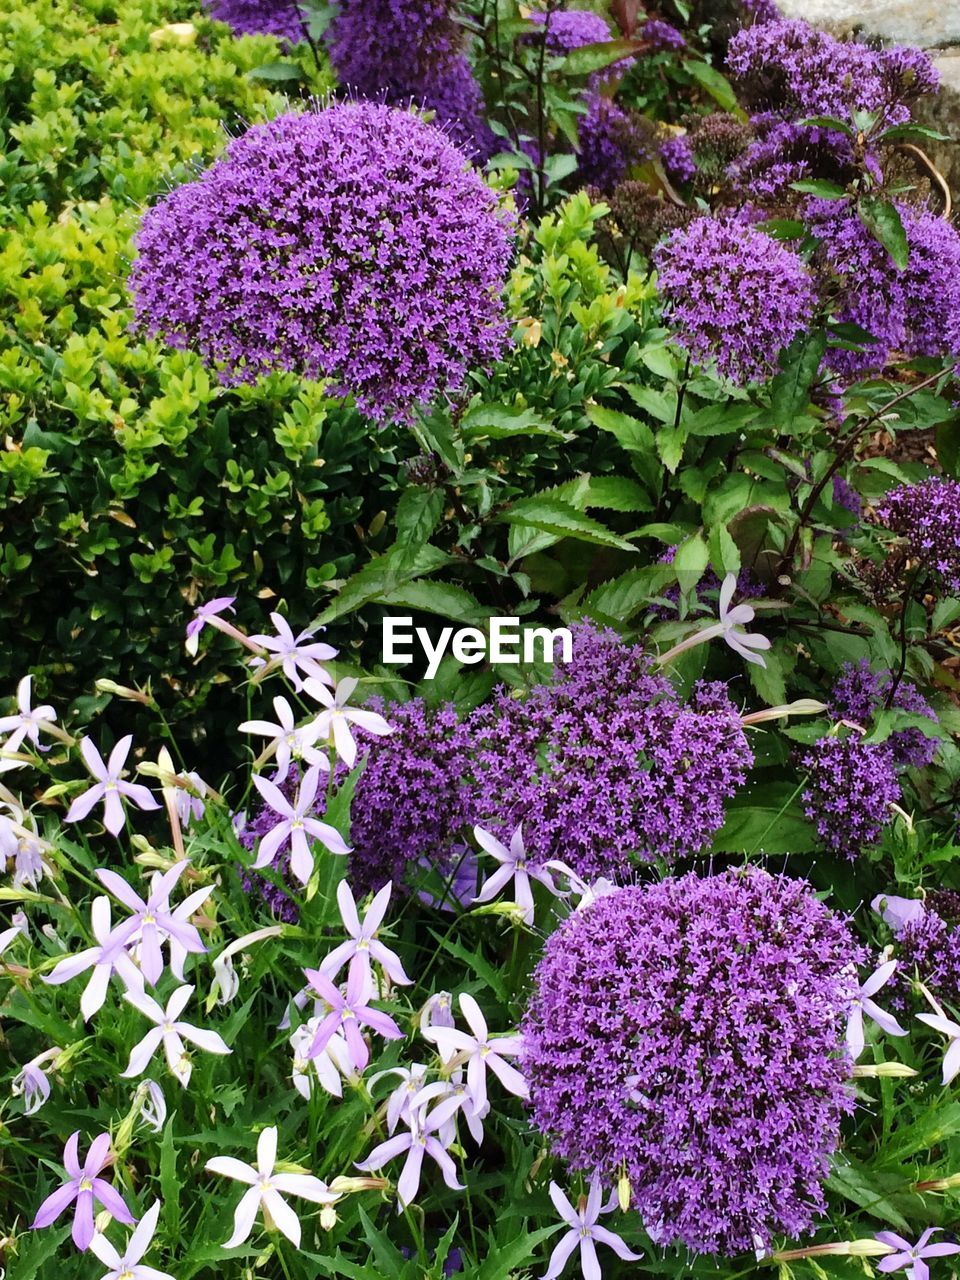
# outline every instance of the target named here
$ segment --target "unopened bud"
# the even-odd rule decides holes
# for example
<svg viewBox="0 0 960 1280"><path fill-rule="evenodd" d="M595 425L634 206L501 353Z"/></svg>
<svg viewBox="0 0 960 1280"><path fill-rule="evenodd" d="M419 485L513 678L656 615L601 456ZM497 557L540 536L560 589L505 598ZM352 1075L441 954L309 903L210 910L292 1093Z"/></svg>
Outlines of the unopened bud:
<svg viewBox="0 0 960 1280"><path fill-rule="evenodd" d="M853 1067L853 1078L908 1078L917 1076L917 1071L898 1061L890 1061L874 1065L858 1064Z"/></svg>
<svg viewBox="0 0 960 1280"><path fill-rule="evenodd" d="M741 718L741 723L745 725L752 724L757 724L777 719L800 715L819 715L827 710L826 704L812 699L800 699L788 704L782 704L751 713Z"/></svg>
<svg viewBox="0 0 960 1280"><path fill-rule="evenodd" d="M881 1256L894 1252L893 1248L871 1237L851 1241L837 1242L770 1254L770 1261L778 1263L822 1256L843 1256L858 1257Z"/></svg>
<svg viewBox="0 0 960 1280"><path fill-rule="evenodd" d="M389 1184L386 1178L345 1176L336 1176L329 1185L329 1190L339 1196L367 1190L385 1190Z"/></svg>
<svg viewBox="0 0 960 1280"><path fill-rule="evenodd" d="M619 1206L621 1211L625 1212L629 1209L631 1200L631 1184L628 1175L624 1172L618 1180L617 1187L617 1194Z"/></svg>
<svg viewBox="0 0 960 1280"><path fill-rule="evenodd" d="M147 692L120 685L112 680L103 678L95 681L95 688L98 692L110 694L117 697L138 702L147 707L154 705L154 698Z"/></svg>
<svg viewBox="0 0 960 1280"><path fill-rule="evenodd" d="M338 1216L335 1209L332 1205L327 1205L322 1207L319 1217L321 1229L327 1231L331 1231L335 1226L338 1220Z"/></svg>
<svg viewBox="0 0 960 1280"><path fill-rule="evenodd" d="M936 1191L945 1191L957 1188L960 1188L960 1172L943 1178L918 1182L913 1185L912 1190L917 1192Z"/></svg>

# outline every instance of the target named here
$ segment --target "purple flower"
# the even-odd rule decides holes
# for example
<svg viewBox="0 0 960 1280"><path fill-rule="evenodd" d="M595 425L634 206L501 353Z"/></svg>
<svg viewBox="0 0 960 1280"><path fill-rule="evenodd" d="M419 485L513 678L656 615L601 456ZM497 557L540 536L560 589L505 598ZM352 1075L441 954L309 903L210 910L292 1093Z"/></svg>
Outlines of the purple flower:
<svg viewBox="0 0 960 1280"><path fill-rule="evenodd" d="M660 19L648 19L644 24L639 34L640 39L651 43L654 52L665 51L676 51L686 48L686 42L682 34L670 24Z"/></svg>
<svg viewBox="0 0 960 1280"><path fill-rule="evenodd" d="M807 785L800 798L806 815L815 825L820 842L831 852L843 854L852 862L864 848L877 844L888 821L890 806L899 802L901 796L893 750L888 743L866 743L856 734L846 737L826 736L816 741L800 760L801 766L808 771Z"/></svg>
<svg viewBox="0 0 960 1280"><path fill-rule="evenodd" d="M353 677L340 680L332 691L325 683L310 677L304 683L304 692L324 707L314 722L317 740L332 743L340 759L352 770L357 758L357 745L351 730L351 724L362 730L367 734L379 737L389 735L393 730L381 714L370 710L351 706L349 700L355 691L359 681Z"/></svg>
<svg viewBox="0 0 960 1280"><path fill-rule="evenodd" d="M212 17L229 25L238 36L260 34L271 35L290 45L295 45L304 39L304 23L297 0L205 0Z"/></svg>
<svg viewBox="0 0 960 1280"><path fill-rule="evenodd" d="M515 902L522 908L524 921L530 927L534 922L534 905L530 880L534 880L545 885L553 895L558 895L558 890L549 871L534 862L529 862L523 839L522 824L511 835L509 847L480 827L474 827L474 835L483 850L498 861L500 865L497 871L484 882L474 901L480 903L491 901L513 881Z"/></svg>
<svg viewBox="0 0 960 1280"><path fill-rule="evenodd" d="M576 1210L556 1182L550 1182L549 1193L557 1213L569 1227L552 1250L550 1261L542 1280L557 1280L574 1251L579 1248L581 1270L585 1280L601 1280L601 1272L595 1245L601 1243L611 1248L620 1259L626 1261L640 1260L643 1255L632 1252L619 1236L598 1224L599 1215L612 1212L617 1202L614 1194L604 1205L602 1187L598 1179L594 1178L590 1184L588 1195L581 1198Z"/></svg>
<svg viewBox="0 0 960 1280"><path fill-rule="evenodd" d="M603 191L610 191L624 178L630 168L649 157L648 134L643 118L635 112L627 111L599 92L591 91L586 96L586 113L579 117L578 131L579 137L578 178L583 185L595 186Z"/></svg>
<svg viewBox="0 0 960 1280"><path fill-rule="evenodd" d="M585 880L632 877L636 864L691 855L707 846L724 821L724 803L742 784L753 760L739 716L723 685L699 683L688 703L679 698L668 678L652 673L649 657L611 632L580 623L574 630L573 662L555 668L553 683L534 687L523 699L502 688L490 703L477 708L464 723L472 820L505 843L522 820L528 859L541 865L557 857Z"/></svg>
<svg viewBox="0 0 960 1280"><path fill-rule="evenodd" d="M40 731L55 731L56 711L51 705L31 706L32 676L28 675L20 680L17 687L17 713L0 718L0 734L9 732L10 736L2 745L3 752L17 752L25 740L29 740L38 751L43 749L40 744ZM13 766L13 762L0 761L0 770Z"/></svg>
<svg viewBox="0 0 960 1280"><path fill-rule="evenodd" d="M398 106L412 105L435 113L435 122L467 155L483 161L496 151L496 138L484 120L484 98L466 56L466 33L450 0L342 0L326 36L332 65L341 84L353 94Z"/></svg>
<svg viewBox="0 0 960 1280"><path fill-rule="evenodd" d="M49 974L41 975L43 982L52 985L61 985L89 969L93 970L81 997L80 1006L83 1019L87 1022L103 1005L111 976L116 973L128 989L140 990L143 986L143 976L124 948L130 936L122 925L111 931L111 910L109 898L104 894L94 899L91 908L91 926L97 945L60 961Z"/></svg>
<svg viewBox="0 0 960 1280"><path fill-rule="evenodd" d="M919 562L927 572L937 575L951 594L960 594L960 482L931 475L917 484L900 486L888 492L876 506L876 516L879 522L904 539L908 555Z"/></svg>
<svg viewBox="0 0 960 1280"><path fill-rule="evenodd" d="M886 1274L906 1267L910 1280L929 1280L929 1269L925 1259L950 1255L960 1253L960 1245L947 1243L929 1244L930 1237L942 1228L926 1228L915 1245L892 1231L884 1231L877 1234L876 1239L881 1243L889 1246L898 1251L882 1258L875 1264L878 1271Z"/></svg>
<svg viewBox="0 0 960 1280"><path fill-rule="evenodd" d="M865 958L846 921L821 903L808 883L747 868L702 878L692 873L653 884L622 888L574 914L548 939L521 1027L524 1071L530 1084L532 1123L547 1137L553 1154L601 1181L629 1177L632 1201L656 1243L730 1255L751 1249L779 1234L795 1236L809 1229L826 1207L822 1186L840 1138L841 1118L853 1109L849 1058L842 1053L844 1023L857 988L854 968Z"/></svg>
<svg viewBox="0 0 960 1280"><path fill-rule="evenodd" d="M519 1055L521 1051L521 1038L516 1035L501 1035L491 1039L486 1021L475 999L467 993L459 996L460 1009L470 1028L471 1034L452 1028L434 1024L422 1030L423 1037L437 1045L443 1062L448 1065L455 1057L467 1065L467 1082L475 1116L483 1112L487 1102L486 1072L491 1070L507 1091L521 1098L529 1097L528 1086L521 1073L505 1059Z"/></svg>
<svg viewBox="0 0 960 1280"><path fill-rule="evenodd" d="M319 786L321 769L313 765L302 777L294 799L290 800L277 785L259 776L254 776L253 782L266 804L279 819L261 838L254 867L259 868L272 864L283 847L290 842L290 870L301 884L306 885L313 871L314 861L307 836L321 843L332 853L342 855L349 853L349 849L336 828L312 816Z"/></svg>
<svg viewBox="0 0 960 1280"><path fill-rule="evenodd" d="M863 501L861 496L848 482L842 475L834 474L832 482L832 496L834 505L843 508L859 519L862 513Z"/></svg>
<svg viewBox="0 0 960 1280"><path fill-rule="evenodd" d="M766 662L759 651L771 649L771 641L758 633L749 633L741 630L753 621L756 612L752 606L744 603L732 605L733 597L737 590L738 578L733 573L727 574L720 588L718 608L719 622L707 627L699 629L659 658L659 665L665 666L683 651L720 636L730 648L749 663L766 667Z"/></svg>
<svg viewBox="0 0 960 1280"><path fill-rule="evenodd" d="M127 991L124 997L141 1013L155 1024L131 1050L128 1065L120 1075L125 1078L133 1078L140 1075L146 1070L158 1048L162 1045L169 1069L183 1087L188 1085L192 1072L192 1064L183 1044L185 1038L205 1052L228 1056L232 1051L218 1032L198 1028L182 1020L181 1016L194 990L193 985L184 985L171 992L165 1009L143 992Z"/></svg>
<svg viewBox="0 0 960 1280"><path fill-rule="evenodd" d="M64 1148L63 1161L68 1181L45 1199L38 1210L30 1228L40 1229L51 1225L69 1205L76 1202L72 1231L72 1238L77 1248L83 1252L88 1248L95 1234L93 1206L96 1199L118 1222L130 1225L135 1221L118 1192L98 1175L109 1162L110 1134L102 1133L93 1140L83 1165L79 1163L78 1152L79 1130L70 1136Z"/></svg>
<svg viewBox="0 0 960 1280"><path fill-rule="evenodd" d="M49 1070L50 1061L59 1057L62 1051L59 1047L53 1047L37 1055L23 1066L12 1082L11 1089L12 1096L23 1096L24 1116L34 1115L50 1097L51 1087L45 1069Z"/></svg>
<svg viewBox="0 0 960 1280"><path fill-rule="evenodd" d="M852 1003L846 1030L846 1043L853 1062L859 1058L865 1046L864 1023L865 1015L874 1021L882 1030L891 1035L900 1036L908 1034L892 1015L880 1008L872 998L893 976L898 966L898 960L889 960L883 964L866 980L862 983Z"/></svg>
<svg viewBox="0 0 960 1280"><path fill-rule="evenodd" d="M197 179L174 190L146 214L137 237L138 256L129 275L137 319L144 329L178 347L192 346L231 383L251 381L280 369L328 383L336 395L354 394L358 407L376 421L410 419L414 406L457 391L471 368L489 365L502 351L507 333L501 291L511 254L510 217L499 209L496 198L443 133L414 114L371 102L342 102L317 111L283 115L252 128L229 144L223 157Z"/></svg>
<svg viewBox="0 0 960 1280"><path fill-rule="evenodd" d="M908 899L894 895L882 894L876 896L871 903L871 909L880 914L885 923L889 925L895 935L900 935L905 928L921 919L926 911L922 899Z"/></svg>
<svg viewBox="0 0 960 1280"><path fill-rule="evenodd" d="M189 865L187 858L177 861L165 874L154 873L147 899L142 899L118 873L108 869L97 869L96 876L113 896L134 914L113 930L112 941L122 946L138 941L140 969L150 985L155 986L163 972L162 943L169 941L171 968L177 978L183 978L183 963L188 953L199 954L207 951L196 927L189 919L212 892L212 886L196 890L175 908L171 908L169 900L171 892Z"/></svg>
<svg viewBox="0 0 960 1280"><path fill-rule="evenodd" d="M226 612L235 613L233 607L236 597L223 597L210 600L198 607L186 628L186 648L188 653L194 655L198 652L199 636L204 627L209 624L216 625L221 613Z"/></svg>
<svg viewBox="0 0 960 1280"><path fill-rule="evenodd" d="M451 1190L463 1190L462 1185L458 1182L454 1163L435 1131L446 1123L447 1112L439 1107L429 1114L413 1113L407 1132L390 1138L375 1147L365 1161L358 1163L356 1167L363 1171L376 1171L381 1169L391 1160L406 1152L406 1160L397 1184L398 1212L414 1202L418 1193L424 1156L430 1156L439 1167L445 1183Z"/></svg>
<svg viewBox="0 0 960 1280"><path fill-rule="evenodd" d="M815 298L810 272L800 257L784 245L750 226L704 216L673 232L654 252L666 322L674 331L676 341L698 367L715 364L719 374L739 386L765 381L776 371L778 355L806 325L814 314Z"/></svg>
<svg viewBox="0 0 960 1280"><path fill-rule="evenodd" d="M665 172L670 180L682 184L690 182L696 177L697 169L690 140L684 134L676 134L666 139L659 147L659 158Z"/></svg>
<svg viewBox="0 0 960 1280"><path fill-rule="evenodd" d="M392 891L392 883L388 882L376 895L360 921L355 898L346 880L342 880L337 887L337 899L342 922L350 938L328 954L319 967L319 971L333 982L342 967L349 961L351 975L355 971L365 974L368 980L372 980L371 961L377 962L394 983L408 986L411 981L406 975L399 957L377 939L377 932L386 914Z"/></svg>
<svg viewBox="0 0 960 1280"><path fill-rule="evenodd" d="M263 634L251 636L251 640L274 655L268 663L259 658L250 659L250 665L261 668L257 678L261 678L278 665L295 690L299 693L303 687L302 675L330 685L332 680L322 664L336 657L338 651L330 645L313 640L314 631L307 629L295 636L287 621L280 613L274 612L270 616L276 632L274 636Z"/></svg>
<svg viewBox="0 0 960 1280"><path fill-rule="evenodd" d="M126 816L121 800L123 795L143 811L162 808L145 785L125 782L121 776L133 740L132 735L127 735L116 743L106 763L88 736L81 739L80 750L90 772L96 780L95 784L74 799L65 817L66 821L82 821L99 800L104 804L104 825L112 835L117 836L125 824Z"/></svg>
<svg viewBox="0 0 960 1280"><path fill-rule="evenodd" d="M369 1060L369 1049L360 1031L360 1026L366 1026L387 1039L403 1039L403 1033L391 1016L371 1007L369 1003L373 996L373 986L369 970L350 968L345 993L341 992L323 972L311 969L303 970L314 993L327 1004L329 1011L319 1024L307 1054L307 1058L314 1058L323 1052L329 1042L339 1030L344 1035L356 1070L362 1073Z"/></svg>
<svg viewBox="0 0 960 1280"><path fill-rule="evenodd" d="M864 729L872 729L875 718L884 707L893 674L887 669L874 673L867 658L858 663L846 663L834 684L828 708L832 720L852 722ZM938 740L926 736L919 728L912 727L891 733L887 741L898 766L923 767L931 763L938 750ZM898 685L892 704L894 708L928 719L934 727L938 723L934 711L918 691L909 682L901 681Z"/></svg>
<svg viewBox="0 0 960 1280"><path fill-rule="evenodd" d="M161 1205L161 1201L155 1201L137 1226L121 1255L114 1246L104 1235L97 1233L91 1242L91 1250L110 1271L100 1280L175 1280L169 1274L158 1271L152 1267L140 1265L141 1260L153 1241Z"/></svg>

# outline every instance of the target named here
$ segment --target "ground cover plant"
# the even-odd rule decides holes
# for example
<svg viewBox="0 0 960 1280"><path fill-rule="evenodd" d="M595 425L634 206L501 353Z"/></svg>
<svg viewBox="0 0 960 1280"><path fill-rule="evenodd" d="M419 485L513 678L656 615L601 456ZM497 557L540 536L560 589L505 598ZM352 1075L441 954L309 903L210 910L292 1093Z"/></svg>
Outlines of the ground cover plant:
<svg viewBox="0 0 960 1280"><path fill-rule="evenodd" d="M939 88L926 53L821 33L761 0L570 5L394 0L296 6L285 0L12 1L0 15L0 323L0 617L0 1265L11 1280L204 1278L677 1276L948 1279L960 1258L960 750L960 233L919 105ZM530 650L519 662L493 644L503 619ZM385 642L399 621L417 641L400 657Z"/></svg>

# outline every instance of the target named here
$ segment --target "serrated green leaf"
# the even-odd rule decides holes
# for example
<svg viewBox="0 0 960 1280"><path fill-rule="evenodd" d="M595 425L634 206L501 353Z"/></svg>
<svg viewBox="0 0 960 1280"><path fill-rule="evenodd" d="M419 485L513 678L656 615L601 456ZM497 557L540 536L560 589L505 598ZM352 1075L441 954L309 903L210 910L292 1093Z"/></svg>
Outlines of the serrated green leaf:
<svg viewBox="0 0 960 1280"><path fill-rule="evenodd" d="M718 524L709 531L708 546L710 563L718 577L722 579L728 573L738 573L741 567L741 554L738 546L724 524Z"/></svg>
<svg viewBox="0 0 960 1280"><path fill-rule="evenodd" d="M562 537L566 537L633 552L637 551L633 544L615 534L599 522L579 511L570 504L561 500L544 498L537 496L515 504L499 516L500 520L507 523L536 529Z"/></svg>
<svg viewBox="0 0 960 1280"><path fill-rule="evenodd" d="M902 271L907 268L909 257L909 248L906 234L901 217L895 205L890 201L872 197L862 197L858 205L858 214L863 224L887 251L896 266Z"/></svg>
<svg viewBox="0 0 960 1280"><path fill-rule="evenodd" d="M436 571L450 562L450 556L429 544L416 548L393 548L365 566L344 583L336 597L313 622L313 626L320 627L355 611L364 605L381 599L389 592L400 588L406 583Z"/></svg>
<svg viewBox="0 0 960 1280"><path fill-rule="evenodd" d="M179 1237L181 1215L179 1202L180 1182L177 1176L177 1153L173 1138L173 1116L166 1123L160 1143L159 1177L162 1196L164 1221L170 1236L175 1239Z"/></svg>
<svg viewBox="0 0 960 1280"><path fill-rule="evenodd" d="M486 608L467 590L453 584L418 579L383 594L379 602L390 607L411 609L434 614L454 622L469 625L476 625L490 616L490 610Z"/></svg>
<svg viewBox="0 0 960 1280"><path fill-rule="evenodd" d="M637 41L622 39L618 39L592 43L581 46L567 53L563 65L564 73L570 75L589 75L637 53Z"/></svg>
<svg viewBox="0 0 960 1280"><path fill-rule="evenodd" d="M689 59L684 64L684 68L718 104L723 110L734 114L741 119L745 118L729 80L712 66L706 62Z"/></svg>
<svg viewBox="0 0 960 1280"><path fill-rule="evenodd" d="M442 514L444 503L444 496L441 490L412 486L402 494L397 505L395 521L398 545L419 547L428 542Z"/></svg>
<svg viewBox="0 0 960 1280"><path fill-rule="evenodd" d="M798 334L787 348L780 354L780 371L771 382L771 410L777 422L778 428L782 428L793 421L806 407L809 401L810 388L820 369L826 347L826 333L820 328Z"/></svg>
<svg viewBox="0 0 960 1280"><path fill-rule="evenodd" d="M533 410L493 404L480 404L468 409L459 422L460 433L467 439L488 438L492 439L507 438L519 435L544 436L560 439L569 438L568 433L562 432L545 421Z"/></svg>
<svg viewBox="0 0 960 1280"><path fill-rule="evenodd" d="M598 405L588 405L586 411L590 421L600 429L613 435L625 450L651 454L655 452L654 434L648 424L621 412Z"/></svg>
<svg viewBox="0 0 960 1280"><path fill-rule="evenodd" d="M842 200L848 196L845 188L836 183L825 180L816 179L812 180L802 180L790 183L790 188L803 194L809 194L826 200Z"/></svg>
<svg viewBox="0 0 960 1280"><path fill-rule="evenodd" d="M247 79L254 81L260 80L271 82L276 82L300 80L304 78L302 68L298 65L290 62L276 61L249 70L246 74Z"/></svg>

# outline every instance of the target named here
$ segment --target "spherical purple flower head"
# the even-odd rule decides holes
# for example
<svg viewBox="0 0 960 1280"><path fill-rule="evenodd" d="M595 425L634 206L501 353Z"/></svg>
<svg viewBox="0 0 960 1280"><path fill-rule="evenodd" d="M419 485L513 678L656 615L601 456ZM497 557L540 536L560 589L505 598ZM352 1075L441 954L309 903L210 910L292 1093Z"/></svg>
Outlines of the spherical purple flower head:
<svg viewBox="0 0 960 1280"><path fill-rule="evenodd" d="M810 201L807 217L819 242L818 263L827 290L833 294L836 318L857 324L876 340L859 351L831 351L829 364L848 379L881 370L894 349L908 356L939 357L960 355L960 333L955 322L960 308L960 234L948 223L926 210L917 210L902 204L898 207L907 238L909 256L906 268L900 270L850 206L842 202Z"/></svg>
<svg viewBox="0 0 960 1280"><path fill-rule="evenodd" d="M620 107L610 99L596 92L590 92L586 98L587 112L579 117L579 154L578 177L583 185L592 185L603 191L610 191L625 177L629 169L647 157L648 132L641 117Z"/></svg>
<svg viewBox="0 0 960 1280"><path fill-rule="evenodd" d="M684 135L677 134L667 139L660 145L659 152L660 161L668 178L672 181L683 184L693 181L697 173L697 168L690 140Z"/></svg>
<svg viewBox="0 0 960 1280"><path fill-rule="evenodd" d="M504 840L522 820L527 850L534 861L561 858L586 879L605 876L621 880L632 877L636 863L692 855L704 850L724 821L724 804L743 783L753 760L738 713L722 684L698 683L688 704L681 700L666 677L652 674L647 656L612 632L584 623L574 628L573 662L557 668L552 684L538 686L522 699L503 689L469 716L464 725L470 750L471 807L476 821Z"/></svg>
<svg viewBox="0 0 960 1280"><path fill-rule="evenodd" d="M533 994L522 1024L522 1066L529 1082L534 1125L548 1138L552 1151L576 1169L614 1183L625 1169L633 1202L655 1242L728 1255L753 1249L780 1232L792 1238L810 1229L825 1207L822 1185L839 1142L841 1117L853 1109L849 1060L843 1053L843 1028L864 954L845 920L818 901L809 884L749 868L704 878L692 873L651 885L625 887L574 914L550 937L533 977Z"/></svg>
<svg viewBox="0 0 960 1280"><path fill-rule="evenodd" d="M277 883L253 870L242 866L238 868L242 888L249 897L261 899L275 918L287 923L296 923L299 918L299 905L292 893L300 889L290 873L289 852L284 852L272 863L271 872ZM268 806L262 803L258 810L244 824L238 835L239 843L253 854L259 840L276 825L279 816ZM299 774L295 765L284 781L279 784L282 792L290 801L295 797ZM285 890L284 885L290 886L290 893Z"/></svg>
<svg viewBox="0 0 960 1280"><path fill-rule="evenodd" d="M857 733L847 737L827 736L818 740L800 757L800 764L808 773L807 784L801 798L806 816L814 823L820 843L831 852L844 855L853 862L864 849L877 844L890 817L890 805L900 801L901 795L893 749L888 742L866 744Z"/></svg>
<svg viewBox="0 0 960 1280"><path fill-rule="evenodd" d="M755 136L744 151L731 162L725 175L739 197L768 203L793 198L792 183L814 177L828 176L843 183L854 175L854 145L849 137L837 131L785 121L773 112L754 114L750 121Z"/></svg>
<svg viewBox="0 0 960 1280"><path fill-rule="evenodd" d="M774 0L740 0L740 7L743 12L744 21L743 25L752 22L757 24L781 20L782 15Z"/></svg>
<svg viewBox="0 0 960 1280"><path fill-rule="evenodd" d="M654 259L659 275L659 289L664 301L664 319L674 331L675 339L697 366L715 365L720 375L740 386L764 381L776 372L778 354L803 329L814 313L815 297L810 273L799 255L762 232L743 224L705 216L674 232L655 250Z"/></svg>
<svg viewBox="0 0 960 1280"><path fill-rule="evenodd" d="M296 0L205 0L208 9L214 19L228 24L237 36L262 34L274 36L288 44L295 45L304 39L304 21Z"/></svg>
<svg viewBox="0 0 960 1280"><path fill-rule="evenodd" d="M388 718L394 732L384 738L357 733L366 762L356 787L351 808L350 853L350 879L355 892L376 891L391 879L398 886L424 875L420 863L423 858L443 875L452 872L462 853L464 831L469 820L461 778L465 759L465 735L452 703L430 712L419 698L406 703L384 706L371 699L370 706Z"/></svg>
<svg viewBox="0 0 960 1280"><path fill-rule="evenodd" d="M908 556L916 561L929 573L936 575L950 594L960 594L960 484L955 480L932 476L916 484L900 486L888 492L876 506L876 517L879 522L904 539Z"/></svg>
<svg viewBox="0 0 960 1280"><path fill-rule="evenodd" d="M409 420L414 406L458 389L468 369L490 363L502 349L507 333L501 296L511 252L509 223L493 194L444 135L414 114L377 104L349 102L254 126L199 178L176 189L146 214L136 241L139 254L129 277L139 325L179 347L194 346L228 383L249 382L276 369L330 381L335 394L354 394L359 408L375 420Z"/></svg>
<svg viewBox="0 0 960 1280"><path fill-rule="evenodd" d="M863 500L861 496L841 474L835 474L832 481L832 495L834 505L842 508L859 519L863 509ZM842 399L839 410L834 416L839 416L842 422Z"/></svg>
<svg viewBox="0 0 960 1280"><path fill-rule="evenodd" d="M897 932L896 941L899 967L890 986L892 1007L904 1013L916 1003L913 988L913 977L919 977L937 999L955 1006L960 1000L960 931L936 910L936 895L928 895L923 913L917 919L906 924Z"/></svg>
<svg viewBox="0 0 960 1280"><path fill-rule="evenodd" d="M876 716L885 706L893 674L888 669L874 673L865 657L857 663L846 663L834 684L827 711L832 719L848 721L870 730ZM931 763L937 751L937 740L926 737L920 729L912 727L892 733L887 740L893 752L895 763L900 766L923 767ZM929 719L934 726L937 722L936 714L924 698L910 683L900 681L892 702L895 708Z"/></svg>
<svg viewBox="0 0 960 1280"><path fill-rule="evenodd" d="M340 83L356 95L398 105L414 104L436 113L436 123L470 155L485 159L494 152L493 135L484 121L484 99L465 55L465 30L456 20L450 0L342 0L327 36L330 59Z"/></svg>

